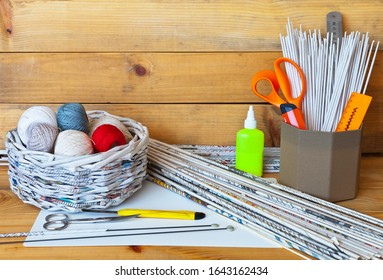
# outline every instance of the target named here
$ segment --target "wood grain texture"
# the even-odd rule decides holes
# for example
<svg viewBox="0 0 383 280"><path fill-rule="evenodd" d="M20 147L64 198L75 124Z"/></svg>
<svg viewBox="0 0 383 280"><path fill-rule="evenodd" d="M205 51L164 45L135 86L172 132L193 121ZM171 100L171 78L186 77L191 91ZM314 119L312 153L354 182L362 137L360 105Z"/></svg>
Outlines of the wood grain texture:
<svg viewBox="0 0 383 280"><path fill-rule="evenodd" d="M332 11L340 11L344 19L344 30L350 31L371 32L375 38L382 40L383 22L381 18L382 2L378 0L362 1L319 1L307 0L279 1L263 0L255 1L243 0L239 1L223 0L214 1L140 0L129 1L121 0L112 1L82 0L63 1L11 0L13 14L12 21L13 28L12 35L8 35L5 27L0 42L0 51L41 52L77 52L152 51L271 51L280 50L279 34L284 32L288 17L298 26L302 24L304 29L317 29L326 30L326 14Z"/></svg>
<svg viewBox="0 0 383 280"><path fill-rule="evenodd" d="M251 79L256 72L265 69L272 69L274 60L282 54L278 52L266 53L261 53L107 53L12 53L0 54L0 98L1 102L18 103L21 99L28 103L62 103L75 101L85 103L258 103L262 100L253 94L251 88Z"/></svg>
<svg viewBox="0 0 383 280"><path fill-rule="evenodd" d="M75 101L85 103L264 103L264 101L254 95L251 89L251 81L254 74L260 70L273 69L274 60L282 55L281 52L255 52L251 53L102 53L0 53L0 103L17 103L22 100L26 103L62 103ZM383 84L379 70L383 67L383 57L378 55L370 80L367 94L373 96L373 106L371 111L377 110L383 103L381 91ZM260 91L266 94L271 90L265 83L261 83Z"/></svg>

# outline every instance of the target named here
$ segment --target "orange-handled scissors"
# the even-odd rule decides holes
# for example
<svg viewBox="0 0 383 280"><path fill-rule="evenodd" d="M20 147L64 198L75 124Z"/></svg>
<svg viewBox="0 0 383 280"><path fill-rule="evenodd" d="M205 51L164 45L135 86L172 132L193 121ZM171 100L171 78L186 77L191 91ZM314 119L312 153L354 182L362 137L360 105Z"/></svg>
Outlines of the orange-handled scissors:
<svg viewBox="0 0 383 280"><path fill-rule="evenodd" d="M283 57L277 59L274 63L274 71L269 70L265 70L258 72L253 76L252 83L252 89L254 94L275 106L281 109L282 115L285 122L301 129L307 129L305 124L301 107L302 101L306 92L306 82L304 74L300 67L295 62L288 58ZM290 82L288 77L282 69L280 64L286 62L290 63L297 71L301 80L301 91L299 96L295 98L293 97ZM265 95L257 91L257 85L262 79L270 83L272 89L269 94ZM280 88L285 100L279 94L279 90Z"/></svg>

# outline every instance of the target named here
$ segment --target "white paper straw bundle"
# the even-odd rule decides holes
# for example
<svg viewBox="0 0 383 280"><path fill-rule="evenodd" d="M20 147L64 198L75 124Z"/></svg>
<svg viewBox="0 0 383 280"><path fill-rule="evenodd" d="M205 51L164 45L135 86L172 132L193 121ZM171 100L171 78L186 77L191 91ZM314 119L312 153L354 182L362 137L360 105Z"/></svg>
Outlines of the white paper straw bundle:
<svg viewBox="0 0 383 280"><path fill-rule="evenodd" d="M359 32L345 33L341 40L334 41L331 33L328 33L323 38L320 31L305 31L294 29L292 24L289 20L286 28L287 32L286 36L280 35L283 56L291 59L297 63L302 69L305 75L307 84L307 89L305 97L303 100L302 109L305 116L306 125L310 130L321 131L335 131L344 109L352 92L365 94L375 60L379 44L374 41L369 43L370 39L368 33L363 35ZM295 97L300 93L301 82L296 70L291 65L286 65L287 74L291 82L292 91Z"/></svg>
<svg viewBox="0 0 383 280"><path fill-rule="evenodd" d="M264 236L277 242L285 247L293 248L319 259L383 259L383 221L308 195L282 185L270 182L259 177L255 177L173 146L151 139L149 145L148 159L149 159L148 172L150 180L190 199L218 213L247 226Z"/></svg>

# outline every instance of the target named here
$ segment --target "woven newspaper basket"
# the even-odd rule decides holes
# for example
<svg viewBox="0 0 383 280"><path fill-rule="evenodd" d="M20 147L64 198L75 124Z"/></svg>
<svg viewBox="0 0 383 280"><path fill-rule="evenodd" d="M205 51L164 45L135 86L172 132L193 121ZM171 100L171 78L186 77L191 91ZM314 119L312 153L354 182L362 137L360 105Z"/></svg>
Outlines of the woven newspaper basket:
<svg viewBox="0 0 383 280"><path fill-rule="evenodd" d="M9 163L9 180L12 191L25 203L31 204L39 208L53 211L60 210L75 212L85 209L103 209L120 204L142 187L142 183L146 176L147 158L147 148L149 137L147 128L132 119L115 116L103 111L87 111L90 120L99 118L106 115L116 118L125 126L134 138L125 145L115 147L105 152L82 156L63 156L42 152L31 151L25 148L20 139L16 129L9 131L6 136L6 147Z"/></svg>

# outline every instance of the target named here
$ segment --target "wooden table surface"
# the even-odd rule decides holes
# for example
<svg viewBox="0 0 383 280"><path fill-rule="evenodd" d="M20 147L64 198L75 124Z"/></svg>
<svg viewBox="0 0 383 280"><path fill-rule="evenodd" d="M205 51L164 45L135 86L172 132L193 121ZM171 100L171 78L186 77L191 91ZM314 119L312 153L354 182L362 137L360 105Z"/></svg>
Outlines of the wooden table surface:
<svg viewBox="0 0 383 280"><path fill-rule="evenodd" d="M303 259L302 257L284 248L230 248L202 247L152 246L129 246L95 247L26 247L21 244L12 244L8 245L0 245L0 259L12 260L16 259L59 260L74 260L78 259L93 260L108 260L129 259L148 260L164 259L197 260L244 259L248 260L255 259L272 260L276 259L291 260ZM362 157L361 162L359 191L356 199L340 202L338 204L378 218L383 219L383 155L369 155ZM9 185L6 166L0 166L0 233L29 231L39 213L39 209L33 206L24 204L9 189Z"/></svg>

